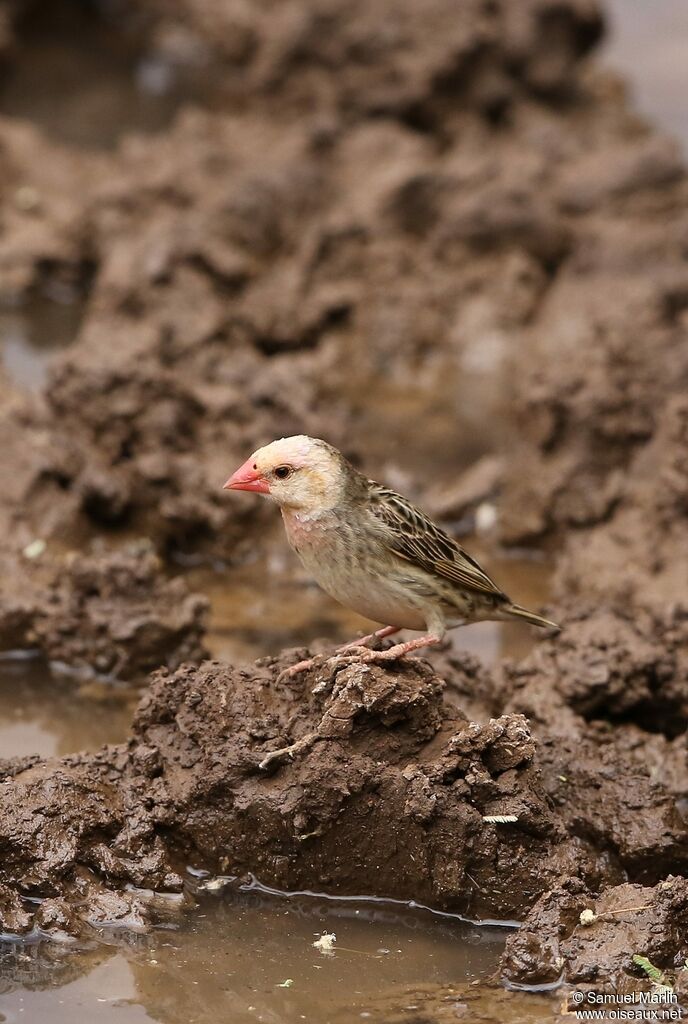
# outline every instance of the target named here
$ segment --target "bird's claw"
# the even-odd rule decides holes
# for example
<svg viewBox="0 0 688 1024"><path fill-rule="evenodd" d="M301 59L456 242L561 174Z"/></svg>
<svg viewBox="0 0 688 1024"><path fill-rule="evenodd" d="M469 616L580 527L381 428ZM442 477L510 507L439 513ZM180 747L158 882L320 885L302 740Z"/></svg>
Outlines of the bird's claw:
<svg viewBox="0 0 688 1024"><path fill-rule="evenodd" d="M277 683L292 679L311 668L318 663L318 659L314 657L309 659L298 662L293 665L281 670L277 677ZM326 659L326 663L333 661L337 663L343 662L347 663L353 661L360 660L360 651L368 649L356 646L347 651L336 651L330 657Z"/></svg>
<svg viewBox="0 0 688 1024"><path fill-rule="evenodd" d="M380 650L368 648L359 642L355 642L338 648L326 661L333 661L338 664L362 663L380 663L398 660L407 653L420 647L438 643L438 638L425 638L421 641L411 641L404 644L398 644L389 648ZM277 677L277 682L289 680L311 668L317 663L317 658L314 657L300 661L282 670ZM371 639L368 637L363 640Z"/></svg>
<svg viewBox="0 0 688 1024"><path fill-rule="evenodd" d="M277 682L279 683L293 678L310 668L315 662L315 658L311 658L300 661L280 671L277 677Z"/></svg>
<svg viewBox="0 0 688 1024"><path fill-rule="evenodd" d="M399 654L392 649L386 650L376 650L363 648L354 660L360 661L366 663L372 663L395 660L399 657Z"/></svg>

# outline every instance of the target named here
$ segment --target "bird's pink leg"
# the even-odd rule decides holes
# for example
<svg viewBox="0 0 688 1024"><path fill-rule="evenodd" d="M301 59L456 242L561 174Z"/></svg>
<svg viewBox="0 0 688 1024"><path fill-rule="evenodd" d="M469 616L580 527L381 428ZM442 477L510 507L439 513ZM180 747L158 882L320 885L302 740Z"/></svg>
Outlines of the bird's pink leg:
<svg viewBox="0 0 688 1024"><path fill-rule="evenodd" d="M400 627L387 626L379 629L369 634L341 646L336 649L336 653L344 652L360 646L364 646L371 641L375 639L381 639L392 635L400 631Z"/></svg>
<svg viewBox="0 0 688 1024"><path fill-rule="evenodd" d="M373 662L392 661L404 656L412 651L441 643L442 637L435 634L429 634L401 643L397 644L386 650L379 651L371 650L366 650L361 652L361 659L367 662Z"/></svg>
<svg viewBox="0 0 688 1024"><path fill-rule="evenodd" d="M372 640L377 638L381 639L394 634L400 631L400 627L386 626L370 634L350 642L337 648L335 653L343 653L365 645ZM301 661L285 669L279 674L278 681L282 679L291 678L310 668L315 662L316 658L310 658Z"/></svg>
<svg viewBox="0 0 688 1024"><path fill-rule="evenodd" d="M296 663L293 665L286 668L279 673L277 680L279 682L284 679L292 678L311 667L315 662L315 658L309 658Z"/></svg>

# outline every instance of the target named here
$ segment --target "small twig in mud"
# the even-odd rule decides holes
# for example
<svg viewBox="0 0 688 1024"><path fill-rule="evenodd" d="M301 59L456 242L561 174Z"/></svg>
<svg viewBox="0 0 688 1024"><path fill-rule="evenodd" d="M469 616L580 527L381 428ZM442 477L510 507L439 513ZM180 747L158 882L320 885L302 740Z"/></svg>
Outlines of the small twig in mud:
<svg viewBox="0 0 688 1024"><path fill-rule="evenodd" d="M272 763L282 761L288 758L292 760L295 754L308 749L318 740L324 738L316 731L305 736L301 739L290 745L273 751L264 756L258 765L259 769L264 770L268 768Z"/></svg>
<svg viewBox="0 0 688 1024"><path fill-rule="evenodd" d="M646 905L603 911L596 913L591 909L587 908L580 912L579 920L582 926L587 927L593 924L598 920L603 919L609 916L641 911L649 908L652 904L644 904Z"/></svg>
<svg viewBox="0 0 688 1024"><path fill-rule="evenodd" d="M231 878L224 876L216 876L214 877L203 881L198 885L198 889L211 892L217 892L222 890L228 886L232 880Z"/></svg>
<svg viewBox="0 0 688 1024"><path fill-rule="evenodd" d="M322 834L321 828L318 828L310 832L301 834L297 834L297 838L301 841L304 841L311 837L318 836Z"/></svg>
<svg viewBox="0 0 688 1024"><path fill-rule="evenodd" d="M628 912L636 912L648 909L653 905L651 904L646 904L644 905L605 911L601 912L600 916L604 916L627 913Z"/></svg>
<svg viewBox="0 0 688 1024"><path fill-rule="evenodd" d="M371 953L367 951L354 949L352 948L337 946L336 952L341 952L354 953L366 956L370 958L382 959L382 954Z"/></svg>
<svg viewBox="0 0 688 1024"><path fill-rule="evenodd" d="M324 955L333 956L335 952L336 935L333 933L323 933L320 937L312 943L313 947L319 949ZM381 955L371 953L367 951L344 947L336 946L336 952L344 952L353 953L379 959Z"/></svg>

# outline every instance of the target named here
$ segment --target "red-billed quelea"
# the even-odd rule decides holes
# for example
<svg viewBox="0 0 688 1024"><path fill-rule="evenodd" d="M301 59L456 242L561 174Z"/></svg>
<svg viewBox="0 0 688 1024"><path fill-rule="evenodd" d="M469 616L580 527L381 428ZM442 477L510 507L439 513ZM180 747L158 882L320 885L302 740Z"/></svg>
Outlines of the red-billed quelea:
<svg viewBox="0 0 688 1024"><path fill-rule="evenodd" d="M384 627L337 650L341 651L362 646L375 637L390 636L401 629L422 630L424 635L381 651L362 649L359 656L366 661L391 661L414 650L439 643L449 628L484 620L518 620L542 627L558 628L555 624L512 602L461 546L404 497L358 472L338 450L323 440L301 435L276 440L254 452L223 486L227 489L254 492L270 497L280 507L288 540L308 571L331 597ZM311 665L311 661L298 663L289 670L291 674Z"/></svg>

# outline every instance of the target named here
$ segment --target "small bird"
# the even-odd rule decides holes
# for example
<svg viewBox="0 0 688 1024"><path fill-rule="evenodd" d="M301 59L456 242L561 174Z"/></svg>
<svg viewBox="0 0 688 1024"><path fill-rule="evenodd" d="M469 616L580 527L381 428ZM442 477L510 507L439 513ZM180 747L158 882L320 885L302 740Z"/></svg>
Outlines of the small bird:
<svg viewBox="0 0 688 1024"><path fill-rule="evenodd" d="M512 602L462 546L401 495L361 474L335 447L320 439L299 435L276 440L254 452L224 485L225 489L255 492L271 498L280 508L288 540L310 574L332 598L383 626L373 633L338 648L340 652L363 646L376 637L390 636L402 629L421 630L424 635L381 651L361 650L361 657L367 661L392 661L414 650L440 643L447 630L464 624L486 620L520 620L540 627L559 628L556 624ZM290 675L304 669L312 663L311 659L291 667Z"/></svg>

